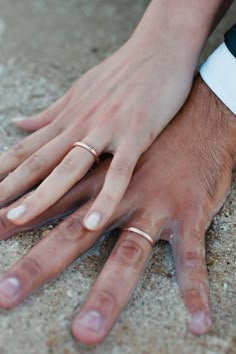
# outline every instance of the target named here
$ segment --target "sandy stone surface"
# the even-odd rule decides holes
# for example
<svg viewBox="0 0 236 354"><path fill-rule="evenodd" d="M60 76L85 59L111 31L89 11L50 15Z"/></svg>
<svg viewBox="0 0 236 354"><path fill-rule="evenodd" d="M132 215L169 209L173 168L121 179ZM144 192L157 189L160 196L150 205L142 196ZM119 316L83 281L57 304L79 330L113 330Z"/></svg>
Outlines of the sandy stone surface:
<svg viewBox="0 0 236 354"><path fill-rule="evenodd" d="M232 191L223 209L215 219L211 228L207 235L207 260L208 264L214 325L210 333L199 338L195 338L186 331L186 314L176 282L174 266L169 246L163 242L156 247L153 257L134 295L117 323L104 343L98 346L88 347L77 343L71 336L70 325L76 311L84 300L92 283L99 273L113 245L113 240L105 238L84 256L77 260L55 280L44 286L17 308L10 311L0 310L0 354L73 354L77 353L116 354L173 354L236 354L236 348L236 194L236 185L234 181ZM13 127L11 119L20 115L28 115L40 111L63 93L75 79L82 75L85 71L109 55L126 40L138 21L148 1L137 0L0 0L0 150L4 151L25 135ZM0 243L0 272L6 270L26 253L41 237L43 230L24 233ZM236 3L231 10L209 41L206 51L207 53L221 41L223 31L236 19Z"/></svg>

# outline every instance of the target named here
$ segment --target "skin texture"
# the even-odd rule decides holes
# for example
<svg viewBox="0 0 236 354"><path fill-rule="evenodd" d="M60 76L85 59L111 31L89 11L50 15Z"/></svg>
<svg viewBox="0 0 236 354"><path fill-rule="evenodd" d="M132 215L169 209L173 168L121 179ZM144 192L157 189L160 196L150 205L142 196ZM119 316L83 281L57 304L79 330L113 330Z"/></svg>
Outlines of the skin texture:
<svg viewBox="0 0 236 354"><path fill-rule="evenodd" d="M84 228L83 219L102 186L111 158L105 159L78 184L57 203L29 224L16 226L5 217L12 205L0 211L0 239L6 239L20 231L34 227L78 208L55 228L0 278L0 306L9 309L20 303L36 289L56 276L80 255L92 246L106 229L121 228L132 226L137 227L149 234L156 241L163 239L170 242L175 259L177 280L183 295L183 299L190 314L189 330L194 334L199 335L207 332L211 326L211 317L206 264L205 259L205 232L213 217L223 204L230 187L236 154L236 123L235 116L214 96L201 79L196 78L192 92L184 107L147 152L143 154L136 167L130 184L109 224L99 231L90 231ZM72 328L73 335L82 342L92 344L101 342L110 330L131 296L144 269L152 253L151 245L143 238L133 232L121 231L117 242L101 273L91 289L87 299L73 321Z"/></svg>
<svg viewBox="0 0 236 354"><path fill-rule="evenodd" d="M26 224L54 204L83 177L94 163L94 158L87 150L78 147L72 148L75 141L82 141L92 147L99 155L104 152L114 155L104 181L103 187L84 217L84 226L91 230L102 229L111 218L128 186L138 159L149 147L164 128L184 104L190 90L200 51L212 27L216 15L221 12L220 4L223 2L218 0L198 1L182 0L177 2L158 0L154 0L150 4L142 20L133 35L116 53L84 75L62 98L46 111L23 122L18 121L17 126L32 130L42 128L0 157L0 177L5 178L0 185L0 205L4 205L36 185L41 184L25 201L23 206L8 215L17 225ZM94 212L96 217L89 218Z"/></svg>

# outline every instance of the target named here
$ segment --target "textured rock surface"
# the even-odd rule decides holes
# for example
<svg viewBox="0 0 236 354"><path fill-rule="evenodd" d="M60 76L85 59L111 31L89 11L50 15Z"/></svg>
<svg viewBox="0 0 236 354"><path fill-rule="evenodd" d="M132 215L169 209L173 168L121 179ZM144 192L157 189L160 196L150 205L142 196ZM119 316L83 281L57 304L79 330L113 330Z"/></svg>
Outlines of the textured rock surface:
<svg viewBox="0 0 236 354"><path fill-rule="evenodd" d="M70 325L75 312L85 298L89 288L101 269L112 245L112 241L104 239L89 252L75 262L59 277L39 290L21 305L9 312L0 310L0 354L73 354L77 353L116 354L157 354L175 353L180 354L236 354L236 348L236 224L236 183L223 209L216 218L207 236L208 261L214 326L210 334L196 339L186 332L186 313L176 283L174 266L169 246L164 243L159 244L141 281L133 297L105 342L97 347L86 347L75 342L70 333ZM0 146L2 151L23 137L24 133L17 131L10 122L15 116L31 114L41 110L62 94L75 79L96 63L109 55L129 36L140 17L148 1L114 0L0 0ZM41 236L43 230L19 235L5 242L0 242L0 271L2 272L17 261ZM208 53L221 40L223 31L232 23L236 16L236 3L209 41L207 49Z"/></svg>

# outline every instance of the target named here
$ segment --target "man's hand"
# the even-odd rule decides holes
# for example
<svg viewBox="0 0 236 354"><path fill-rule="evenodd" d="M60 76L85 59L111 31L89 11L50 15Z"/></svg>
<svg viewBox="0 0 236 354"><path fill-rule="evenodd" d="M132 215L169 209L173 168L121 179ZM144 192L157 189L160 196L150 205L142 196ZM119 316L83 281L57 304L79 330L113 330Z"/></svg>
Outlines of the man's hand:
<svg viewBox="0 0 236 354"><path fill-rule="evenodd" d="M77 207L79 203L84 204L64 220L33 248L16 264L1 277L0 286L0 307L12 308L21 302L42 284L56 276L81 254L91 247L108 228L122 228L132 226L139 228L147 233L156 241L163 239L169 241L173 250L176 267L177 278L186 306L192 316L188 327L193 334L201 334L207 332L211 326L211 321L205 253L205 232L213 217L222 206L229 191L236 154L236 119L211 92L198 77L195 82L192 92L183 109L139 161L130 185L111 220L101 231L89 231L84 228L82 220L102 186L110 160L104 161L58 203L24 228L31 228L57 216L62 215ZM149 242L137 234L122 230L118 241L98 278L92 288L87 299L73 322L72 330L75 337L85 343L98 343L104 339L132 294L152 252ZM6 218L9 207L0 212L1 239L6 239L23 228L13 225Z"/></svg>

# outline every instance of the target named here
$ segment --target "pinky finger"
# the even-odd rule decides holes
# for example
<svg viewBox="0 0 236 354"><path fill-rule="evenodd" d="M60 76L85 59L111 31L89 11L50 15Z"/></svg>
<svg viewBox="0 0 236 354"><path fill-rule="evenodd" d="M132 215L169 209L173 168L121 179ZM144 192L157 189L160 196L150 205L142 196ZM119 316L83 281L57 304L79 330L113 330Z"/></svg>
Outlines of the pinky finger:
<svg viewBox="0 0 236 354"><path fill-rule="evenodd" d="M196 335L200 335L208 332L211 327L212 322L211 319L208 283L208 277L205 258L205 253L204 230L201 234L198 229L195 233L186 227L184 227L181 236L172 237L171 243L176 264L177 277L180 289L182 293L185 304L190 314L189 328L190 332Z"/></svg>
<svg viewBox="0 0 236 354"><path fill-rule="evenodd" d="M25 118L16 118L13 122L18 128L23 129L27 131L35 131L49 124L63 111L67 104L70 98L70 94L71 90L70 89L67 93L42 112L33 116Z"/></svg>
<svg viewBox="0 0 236 354"><path fill-rule="evenodd" d="M127 149L121 149L116 152L106 176L104 184L102 189L92 206L86 215L84 219L84 225L87 229L92 230L96 230L104 226L110 219L123 196L128 186L130 181L136 164L139 157L137 153L132 156L127 156Z"/></svg>

